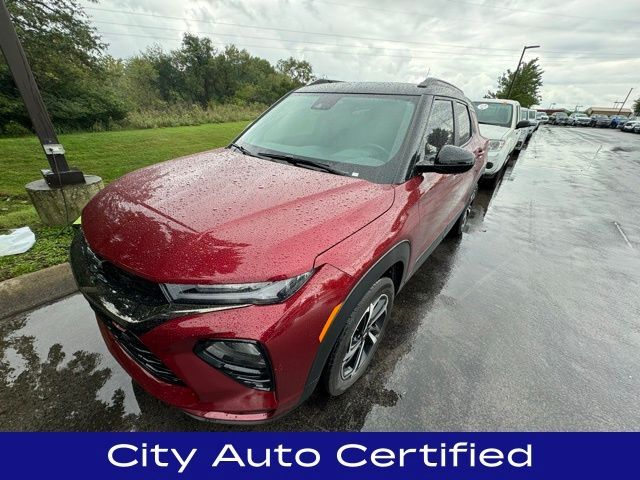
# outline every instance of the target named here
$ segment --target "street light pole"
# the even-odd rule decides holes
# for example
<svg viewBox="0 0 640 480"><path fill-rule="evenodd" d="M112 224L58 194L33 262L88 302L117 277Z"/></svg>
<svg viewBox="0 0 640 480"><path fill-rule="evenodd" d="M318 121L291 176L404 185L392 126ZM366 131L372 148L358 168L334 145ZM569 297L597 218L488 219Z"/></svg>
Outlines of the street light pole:
<svg viewBox="0 0 640 480"><path fill-rule="evenodd" d="M69 168L64 153L64 149L59 142L24 51L11 21L9 13L4 0L0 0L0 47L5 57L19 92L24 102L32 123L52 170L42 170L43 175L49 186L54 187L60 187L64 185L81 184L85 183L85 178L81 171Z"/></svg>
<svg viewBox="0 0 640 480"><path fill-rule="evenodd" d="M634 88L631 88L628 93L621 105L619 111L618 110L618 115L620 115L621 111L629 97L633 89Z"/></svg>
<svg viewBox="0 0 640 480"><path fill-rule="evenodd" d="M529 49L540 48L540 46L538 45L534 45L532 46L525 46L522 51L521 56L519 60L511 81L509 87L507 94L507 99L510 97L513 86L520 67L520 65L524 56L526 50Z"/></svg>
<svg viewBox="0 0 640 480"><path fill-rule="evenodd" d="M548 110L551 110L552 107L556 105L555 101L554 103L551 103L548 108Z"/></svg>

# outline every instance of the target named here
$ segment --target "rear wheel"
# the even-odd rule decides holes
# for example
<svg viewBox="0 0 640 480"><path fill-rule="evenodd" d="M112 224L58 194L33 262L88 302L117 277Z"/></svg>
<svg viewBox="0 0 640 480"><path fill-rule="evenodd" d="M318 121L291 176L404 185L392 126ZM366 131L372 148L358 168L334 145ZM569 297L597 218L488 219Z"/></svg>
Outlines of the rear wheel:
<svg viewBox="0 0 640 480"><path fill-rule="evenodd" d="M393 306L395 290L391 279L383 277L372 286L353 310L328 360L323 377L323 382L330 395L337 396L345 392L363 375L370 363L384 334L388 317Z"/></svg>
<svg viewBox="0 0 640 480"><path fill-rule="evenodd" d="M454 237L458 237L462 236L464 230L467 224L472 204L477 194L478 188L477 183L470 197L466 207L452 228L450 232L450 236ZM489 180L492 185L495 185L502 171L498 171L496 175Z"/></svg>

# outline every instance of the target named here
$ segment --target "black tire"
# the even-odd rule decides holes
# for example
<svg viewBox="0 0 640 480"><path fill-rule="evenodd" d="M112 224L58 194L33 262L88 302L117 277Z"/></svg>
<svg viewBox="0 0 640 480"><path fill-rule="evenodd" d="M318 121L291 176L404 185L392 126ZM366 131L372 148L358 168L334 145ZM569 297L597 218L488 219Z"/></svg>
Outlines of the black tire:
<svg viewBox="0 0 640 480"><path fill-rule="evenodd" d="M394 284L390 278L382 277L366 293L351 313L342 332L338 338L325 368L322 381L328 393L332 396L338 396L344 393L355 383L359 380L367 369L383 337L393 305L395 293ZM376 319L368 317L371 307L375 305L385 297L384 313ZM363 345L360 353L354 352L354 348L360 349L360 341ZM370 320L374 320L370 328L367 326ZM345 360L348 352L352 352L348 360ZM375 335L375 341L371 340L371 335Z"/></svg>
<svg viewBox="0 0 640 480"><path fill-rule="evenodd" d="M458 218L456 222L449 232L449 237L462 237L468 218L471 208L471 206L477 194L478 190L478 186L477 183L471 195L465 208ZM502 173L504 168L497 172L495 176L489 179L489 183L492 187L496 185L499 177Z"/></svg>

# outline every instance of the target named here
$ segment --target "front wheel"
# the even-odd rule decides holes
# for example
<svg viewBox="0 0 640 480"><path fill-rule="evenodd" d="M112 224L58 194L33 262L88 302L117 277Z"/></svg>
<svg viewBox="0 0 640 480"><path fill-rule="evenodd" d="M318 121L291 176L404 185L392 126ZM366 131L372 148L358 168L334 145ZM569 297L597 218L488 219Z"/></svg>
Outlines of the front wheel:
<svg viewBox="0 0 640 480"><path fill-rule="evenodd" d="M323 382L328 393L333 396L341 395L351 387L363 375L370 363L384 334L388 318L393 306L395 290L392 280L384 276L376 282L366 293L352 312L329 358L323 377Z"/></svg>

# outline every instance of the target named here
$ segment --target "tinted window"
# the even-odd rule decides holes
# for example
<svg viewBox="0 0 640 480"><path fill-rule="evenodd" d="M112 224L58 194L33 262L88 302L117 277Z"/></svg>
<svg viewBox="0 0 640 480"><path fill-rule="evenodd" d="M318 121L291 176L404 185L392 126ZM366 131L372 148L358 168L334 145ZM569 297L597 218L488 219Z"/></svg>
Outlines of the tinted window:
<svg viewBox="0 0 640 480"><path fill-rule="evenodd" d="M464 104L457 102L456 107L457 131L458 145L463 145L470 139L471 135L471 124L469 116L469 112L467 108Z"/></svg>
<svg viewBox="0 0 640 480"><path fill-rule="evenodd" d="M435 99L433 104L427 128L425 139L425 154L427 158L434 158L443 146L449 144L453 144L454 125L452 101Z"/></svg>

